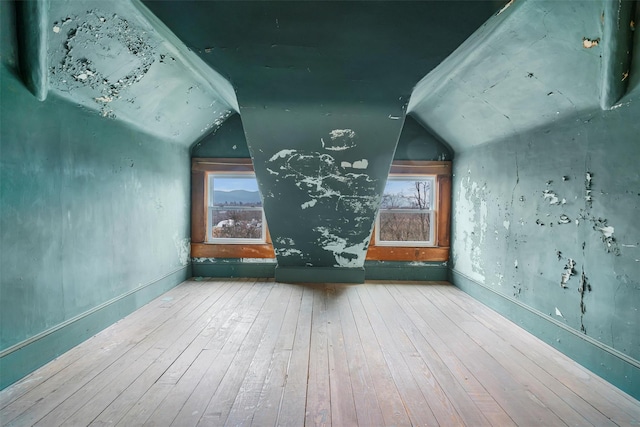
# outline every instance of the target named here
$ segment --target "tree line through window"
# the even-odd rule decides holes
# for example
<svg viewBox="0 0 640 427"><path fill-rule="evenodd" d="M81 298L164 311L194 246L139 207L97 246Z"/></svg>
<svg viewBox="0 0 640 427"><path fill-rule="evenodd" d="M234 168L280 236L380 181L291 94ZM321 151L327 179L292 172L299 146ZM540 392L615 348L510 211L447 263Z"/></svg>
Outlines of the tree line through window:
<svg viewBox="0 0 640 427"><path fill-rule="evenodd" d="M433 244L434 224L433 218L434 206L435 181L434 177L406 177L389 177L383 194L376 226L376 243L383 245L398 245L425 246Z"/></svg>

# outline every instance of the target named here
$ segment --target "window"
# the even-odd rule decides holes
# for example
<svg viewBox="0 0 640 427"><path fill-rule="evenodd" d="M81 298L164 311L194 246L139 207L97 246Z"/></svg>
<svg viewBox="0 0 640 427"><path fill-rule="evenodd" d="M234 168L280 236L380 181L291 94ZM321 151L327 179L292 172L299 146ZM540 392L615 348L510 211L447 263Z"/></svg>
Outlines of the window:
<svg viewBox="0 0 640 427"><path fill-rule="evenodd" d="M192 162L192 210L191 249L194 258L274 258L275 256L266 224L261 201L251 159L228 159L194 158Z"/></svg>
<svg viewBox="0 0 640 427"><path fill-rule="evenodd" d="M451 180L451 161L394 161L392 165L381 203L379 213L376 219L374 231L367 254L367 260L390 261L447 261L449 256Z"/></svg>
<svg viewBox="0 0 640 427"><path fill-rule="evenodd" d="M208 190L209 188L207 223L207 241L213 243L241 244L256 243L265 243L266 227L262 227L265 222L260 196L255 175L243 174L230 174L208 173Z"/></svg>
<svg viewBox="0 0 640 427"><path fill-rule="evenodd" d="M382 198L381 205L375 226L376 234L375 239L377 245L394 246L434 246L434 200L435 176L389 176Z"/></svg>

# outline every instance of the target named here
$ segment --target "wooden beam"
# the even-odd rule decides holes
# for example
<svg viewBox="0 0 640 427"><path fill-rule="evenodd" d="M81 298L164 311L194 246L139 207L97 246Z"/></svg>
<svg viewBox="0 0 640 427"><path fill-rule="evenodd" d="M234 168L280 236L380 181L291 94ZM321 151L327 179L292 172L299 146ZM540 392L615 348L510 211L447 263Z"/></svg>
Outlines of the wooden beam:
<svg viewBox="0 0 640 427"><path fill-rule="evenodd" d="M603 26L603 35L601 40L603 65L602 74L600 103L602 110L608 110L623 97L626 91L629 79L631 60L631 54L633 50L633 38L632 23L637 2L633 0L604 0L601 18Z"/></svg>
<svg viewBox="0 0 640 427"><path fill-rule="evenodd" d="M25 84L38 100L42 101L46 99L48 91L48 62L47 58L48 42L48 31L53 31L49 28L48 17L49 0L34 0L30 1L16 1L16 11L19 51L19 58L21 75Z"/></svg>

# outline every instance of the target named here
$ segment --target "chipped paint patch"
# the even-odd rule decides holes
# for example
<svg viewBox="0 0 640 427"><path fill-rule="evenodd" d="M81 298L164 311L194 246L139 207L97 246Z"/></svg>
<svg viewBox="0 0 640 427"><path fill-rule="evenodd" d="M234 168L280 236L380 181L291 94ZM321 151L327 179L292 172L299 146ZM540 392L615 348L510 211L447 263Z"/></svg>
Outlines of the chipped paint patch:
<svg viewBox="0 0 640 427"><path fill-rule="evenodd" d="M502 13L513 4L514 0L510 0L508 3L499 10L496 16L500 15Z"/></svg>
<svg viewBox="0 0 640 427"><path fill-rule="evenodd" d="M549 200L549 205L559 204L559 199L555 193L551 190L544 190L543 192L543 196L545 200Z"/></svg>
<svg viewBox="0 0 640 427"><path fill-rule="evenodd" d="M351 129L335 129L329 132L329 137L326 141L325 138L321 138L322 148L326 150L333 151L343 151L352 148L356 146L356 133Z"/></svg>
<svg viewBox="0 0 640 427"><path fill-rule="evenodd" d="M275 247L274 250L276 254L276 255L285 257L294 256L301 256L303 255L302 251L299 250L294 248L279 248Z"/></svg>
<svg viewBox="0 0 640 427"><path fill-rule="evenodd" d="M180 264L184 266L188 265L190 258L190 238L186 238L180 239L178 235L179 234L175 234L173 238L174 242L178 255L178 260Z"/></svg>
<svg viewBox="0 0 640 427"><path fill-rule="evenodd" d="M304 209L310 208L316 205L317 201L316 199L313 199L306 202L301 205L301 208Z"/></svg>
<svg viewBox="0 0 640 427"><path fill-rule="evenodd" d="M368 166L368 161L367 159L363 159L361 160L360 160L353 162L352 167L355 169L366 169Z"/></svg>
<svg viewBox="0 0 640 427"><path fill-rule="evenodd" d="M315 227L314 231L320 234L318 241L319 245L325 250L333 253L336 262L335 267L361 267L364 263L369 240L367 239L363 242L351 244L344 238L333 233L326 227Z"/></svg>
<svg viewBox="0 0 640 427"><path fill-rule="evenodd" d="M585 177L585 200L587 204L587 207L591 208L592 204L593 198L591 194L592 190L592 186L593 174L590 172L586 172Z"/></svg>
<svg viewBox="0 0 640 427"><path fill-rule="evenodd" d="M555 312L556 316L564 318L564 317L561 312L558 308L559 307L555 307Z"/></svg>
<svg viewBox="0 0 640 427"><path fill-rule="evenodd" d="M617 241L614 235L615 229L614 227L608 225L606 219L598 218L596 219L590 218L593 224L593 230L601 232L601 239L605 246L605 248L608 253L612 253L616 255L620 255L620 249Z"/></svg>
<svg viewBox="0 0 640 427"><path fill-rule="evenodd" d="M272 156L269 160L270 161L274 161L280 158L284 158L292 154L296 153L296 150L290 149L283 149Z"/></svg>
<svg viewBox="0 0 640 427"><path fill-rule="evenodd" d="M480 283L485 283L485 276L484 265L482 261L482 249L484 245L487 233L487 223L488 211L486 186L471 181L471 173L469 169L468 176L460 180L455 205L455 216L456 220L454 237L453 264L457 270Z"/></svg>
<svg viewBox="0 0 640 427"><path fill-rule="evenodd" d="M510 227L510 221L506 220L504 221L503 222L503 227L508 231Z"/></svg>
<svg viewBox="0 0 640 427"><path fill-rule="evenodd" d="M575 267L576 263L573 259L569 258L566 264L563 272L561 275L561 279L560 286L563 288L567 288L567 284L570 278L576 274Z"/></svg>
<svg viewBox="0 0 640 427"><path fill-rule="evenodd" d="M558 224L566 224L571 223L571 219L565 214L562 214L559 219Z"/></svg>
<svg viewBox="0 0 640 427"><path fill-rule="evenodd" d="M614 227L609 226L605 226L598 229L604 234L602 235L606 238L610 238L612 237L615 230Z"/></svg>
<svg viewBox="0 0 640 427"><path fill-rule="evenodd" d="M600 38L592 39L584 37L583 36L582 43L583 47L588 49L591 48L598 46L600 41Z"/></svg>

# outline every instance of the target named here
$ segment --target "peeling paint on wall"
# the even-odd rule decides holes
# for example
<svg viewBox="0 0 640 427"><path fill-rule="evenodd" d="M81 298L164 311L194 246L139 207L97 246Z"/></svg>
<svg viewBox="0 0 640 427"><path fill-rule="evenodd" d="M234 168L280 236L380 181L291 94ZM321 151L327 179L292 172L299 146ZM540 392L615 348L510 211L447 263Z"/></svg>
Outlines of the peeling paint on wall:
<svg viewBox="0 0 640 427"><path fill-rule="evenodd" d="M325 250L333 253L336 262L335 267L361 267L364 263L369 240L353 244L346 239L334 234L326 227L317 227L313 229L320 234L319 245Z"/></svg>
<svg viewBox="0 0 640 427"><path fill-rule="evenodd" d="M587 332L584 323L584 316L586 312L586 306L584 300L586 292L591 292L592 288L588 281L583 268L581 273L580 284L578 288L578 292L580 293L580 311L581 315L580 316L581 330L585 335Z"/></svg>
<svg viewBox="0 0 640 427"><path fill-rule="evenodd" d="M600 38L592 39L584 37L583 36L582 43L583 47L589 49L598 46L600 41Z"/></svg>
<svg viewBox="0 0 640 427"><path fill-rule="evenodd" d="M482 258L482 248L486 237L487 227L487 193L486 186L481 186L476 182L471 182L471 172L469 169L467 177L461 180L457 190L458 194L456 198L457 202L455 206L456 230L454 237L459 243L454 243L453 260L456 269L481 283L485 283L485 273Z"/></svg>
<svg viewBox="0 0 640 427"><path fill-rule="evenodd" d="M184 266L188 265L190 258L190 238L186 238L180 239L178 234L175 234L173 238L175 247L177 251L179 263Z"/></svg>
<svg viewBox="0 0 640 427"><path fill-rule="evenodd" d="M329 138L321 138L322 147L326 150L333 151L343 151L356 146L356 133L351 129L335 129L329 132Z"/></svg>
<svg viewBox="0 0 640 427"><path fill-rule="evenodd" d="M299 206L301 210L314 209L329 210L346 214L345 223L324 221L321 217L316 220L321 224L313 228L318 247L330 253L335 261L334 267L362 267L369 241L370 227L379 203L377 192L378 182L365 173L350 172L354 168L365 168L369 165L366 159L358 160L352 163L345 161L339 163L333 155L321 152L292 149L283 149L272 155L267 162L269 175L274 176L279 184L285 184L290 188L299 190L299 193L288 193L286 197L301 197L303 201ZM302 257L306 260L308 254L289 250L288 246L292 239L280 236L274 241L278 257ZM353 135L350 130L332 131L336 140L344 137L349 138ZM265 195L265 200L277 199L281 194L276 195L272 192Z"/></svg>
<svg viewBox="0 0 640 427"><path fill-rule="evenodd" d="M50 84L59 90L69 92L84 88L89 88L98 95L92 97L99 106L102 116L114 118L113 110L109 109L108 103L120 97L125 89L140 81L146 74L156 59L155 51L156 45L146 31L132 25L125 19L116 14L96 9L87 11L84 16L68 16L54 22L54 37L59 38L62 49L53 51L50 70Z"/></svg>
<svg viewBox="0 0 640 427"><path fill-rule="evenodd" d="M569 258L564 268L564 270L561 275L561 279L560 286L564 288L567 288L567 284L570 278L576 274L575 268L576 264L574 260L570 258Z"/></svg>

